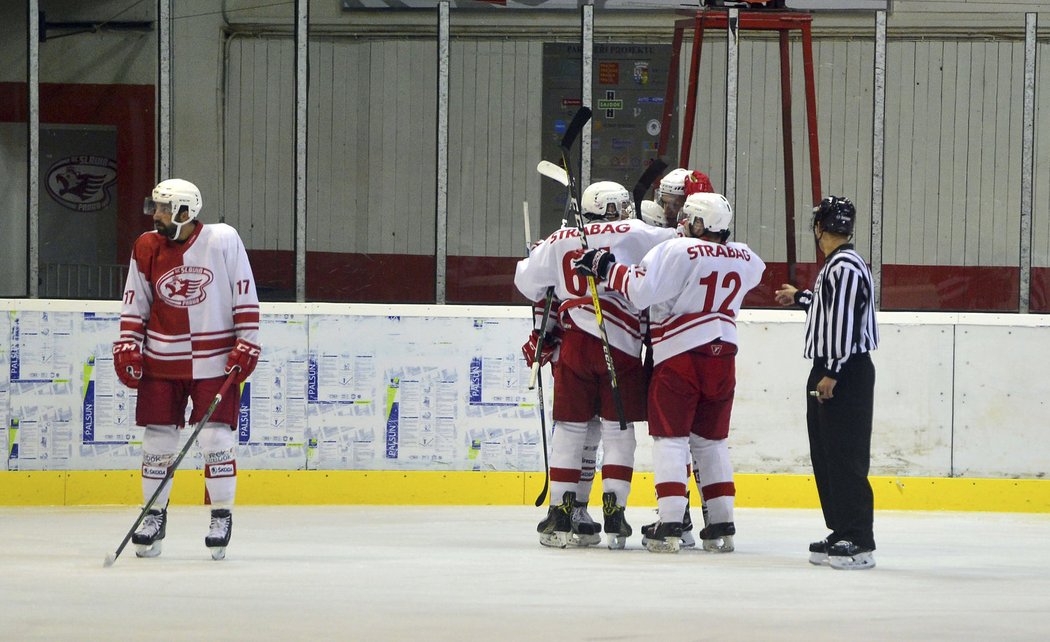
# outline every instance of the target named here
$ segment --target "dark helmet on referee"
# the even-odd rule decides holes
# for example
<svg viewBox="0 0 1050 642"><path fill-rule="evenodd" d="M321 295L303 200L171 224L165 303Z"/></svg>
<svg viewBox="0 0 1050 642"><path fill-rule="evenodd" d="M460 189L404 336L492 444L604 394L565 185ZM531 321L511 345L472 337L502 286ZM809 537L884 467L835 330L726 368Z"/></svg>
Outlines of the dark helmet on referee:
<svg viewBox="0 0 1050 642"><path fill-rule="evenodd" d="M856 209L854 205L849 199L832 195L824 198L813 210L812 228L816 228L818 222L822 231L849 237L853 235L854 226L856 215Z"/></svg>

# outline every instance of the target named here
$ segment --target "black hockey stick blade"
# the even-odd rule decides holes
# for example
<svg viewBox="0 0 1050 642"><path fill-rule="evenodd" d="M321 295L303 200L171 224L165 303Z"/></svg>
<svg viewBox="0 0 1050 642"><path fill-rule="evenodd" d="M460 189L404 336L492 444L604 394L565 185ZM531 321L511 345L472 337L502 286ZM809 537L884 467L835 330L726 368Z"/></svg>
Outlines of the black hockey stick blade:
<svg viewBox="0 0 1050 642"><path fill-rule="evenodd" d="M641 202L644 198L645 194L659 176L667 167L667 163L659 158L654 158L639 178L633 189L632 194L634 201L636 215L640 217L641 207Z"/></svg>
<svg viewBox="0 0 1050 642"><path fill-rule="evenodd" d="M566 155L583 128L591 118L592 112L590 108L586 106L581 106L574 116L561 140L560 146L566 153Z"/></svg>

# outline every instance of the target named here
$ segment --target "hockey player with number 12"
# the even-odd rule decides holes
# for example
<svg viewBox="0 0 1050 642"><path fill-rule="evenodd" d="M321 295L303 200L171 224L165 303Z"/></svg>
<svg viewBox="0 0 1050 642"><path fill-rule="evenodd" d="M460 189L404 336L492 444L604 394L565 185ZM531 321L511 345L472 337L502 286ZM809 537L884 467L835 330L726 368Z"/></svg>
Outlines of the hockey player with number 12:
<svg viewBox="0 0 1050 642"><path fill-rule="evenodd" d="M648 252L637 266L601 249L590 250L573 264L582 274L594 276L638 308L649 307L655 367L649 389L648 405L649 433L654 437L653 462L660 522L646 535L645 548L656 553L677 552L681 545L686 507L691 433L698 447L697 462L711 522L700 533L705 551L732 552L734 531L733 512L735 490L727 442L735 385L736 323L745 294L759 284L766 265L745 243L727 243L733 211L724 196L712 193L699 193L688 196L682 209L684 237L666 241Z"/></svg>
<svg viewBox="0 0 1050 642"><path fill-rule="evenodd" d="M199 423L229 373L236 369L235 381L238 385L248 378L259 360L259 304L254 278L243 243L234 228L222 223L204 224L196 219L203 206L199 189L192 183L178 178L160 182L145 201L144 212L152 217L156 230L142 234L135 242L123 299L119 339L113 347L115 373L124 385L139 390L135 423L145 428L142 440L142 491L146 502L160 486L178 451L178 429L184 425L186 404L192 399L191 424ZM223 559L231 534L236 482L237 423L239 394L225 394L197 439L204 461L205 486L212 504L210 529L204 541L214 559ZM138 557L159 556L167 525L167 507L172 485L168 481L132 538Z"/></svg>

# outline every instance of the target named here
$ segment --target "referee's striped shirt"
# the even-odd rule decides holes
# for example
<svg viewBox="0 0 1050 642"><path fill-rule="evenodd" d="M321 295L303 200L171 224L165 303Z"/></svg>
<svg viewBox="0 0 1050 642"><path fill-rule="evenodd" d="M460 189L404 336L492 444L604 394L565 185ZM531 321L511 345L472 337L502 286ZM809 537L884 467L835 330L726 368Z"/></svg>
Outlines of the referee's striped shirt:
<svg viewBox="0 0 1050 642"><path fill-rule="evenodd" d="M828 376L836 378L851 355L863 353L876 349L878 342L878 331L875 318L874 289L869 268L851 244L844 244L831 253L817 276L813 290L800 291L796 296L796 302L807 311L804 357L820 360Z"/></svg>

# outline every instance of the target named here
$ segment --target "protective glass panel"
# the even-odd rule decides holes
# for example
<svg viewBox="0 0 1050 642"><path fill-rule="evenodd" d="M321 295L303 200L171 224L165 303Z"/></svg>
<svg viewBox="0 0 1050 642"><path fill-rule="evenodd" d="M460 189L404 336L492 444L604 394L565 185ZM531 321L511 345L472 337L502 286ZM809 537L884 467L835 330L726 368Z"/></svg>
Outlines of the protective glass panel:
<svg viewBox="0 0 1050 642"><path fill-rule="evenodd" d="M121 298L133 241L140 233L152 229L151 220L142 214L142 203L155 182L155 79L157 63L156 3L140 3L126 9L109 4L68 2L49 7L41 26L40 59L40 139L39 238L40 297L114 300Z"/></svg>
<svg viewBox="0 0 1050 642"><path fill-rule="evenodd" d="M28 228L27 209L28 170L26 161L28 153L27 33L27 12L24 3L1 3L0 18L5 26L4 36L0 41L0 58L7 62L0 67L0 176L5 177L0 183L0 211L7 213L0 217L0 296L19 297L28 295L27 252Z"/></svg>

